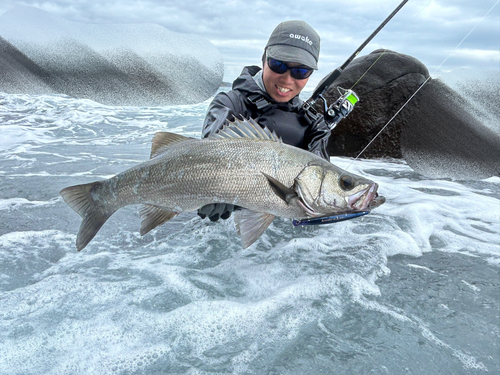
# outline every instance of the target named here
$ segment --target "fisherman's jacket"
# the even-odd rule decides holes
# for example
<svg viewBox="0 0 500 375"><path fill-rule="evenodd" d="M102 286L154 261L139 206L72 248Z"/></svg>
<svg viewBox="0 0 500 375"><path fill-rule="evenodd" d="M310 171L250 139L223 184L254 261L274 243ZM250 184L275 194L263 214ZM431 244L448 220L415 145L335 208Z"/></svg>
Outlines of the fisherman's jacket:
<svg viewBox="0 0 500 375"><path fill-rule="evenodd" d="M206 137L217 132L230 121L237 119L245 119L252 118L259 124L273 131L286 143L312 152L329 161L329 156L326 148L330 132L323 119L322 115L312 119L305 115L301 109L303 101L297 96L287 103L277 103L264 91L259 88L253 77L261 68L257 66L250 66L244 68L241 74L233 83L232 90L217 94L210 105L204 122L202 136Z"/></svg>

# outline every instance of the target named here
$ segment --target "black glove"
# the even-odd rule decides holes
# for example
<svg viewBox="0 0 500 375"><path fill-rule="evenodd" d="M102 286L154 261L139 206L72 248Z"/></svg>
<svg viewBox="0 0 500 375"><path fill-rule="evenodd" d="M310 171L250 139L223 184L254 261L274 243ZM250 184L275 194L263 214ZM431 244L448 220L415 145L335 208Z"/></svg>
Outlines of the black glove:
<svg viewBox="0 0 500 375"><path fill-rule="evenodd" d="M327 145L331 134L331 131L325 121L325 117L314 110L312 111L301 111L302 121L310 127L306 135L304 141L307 146L308 151L312 152L328 161L331 159L327 149Z"/></svg>
<svg viewBox="0 0 500 375"><path fill-rule="evenodd" d="M211 221L218 221L220 217L225 220L230 217L232 212L237 208L231 204L218 203L206 205L198 209L198 215L203 219L208 216Z"/></svg>

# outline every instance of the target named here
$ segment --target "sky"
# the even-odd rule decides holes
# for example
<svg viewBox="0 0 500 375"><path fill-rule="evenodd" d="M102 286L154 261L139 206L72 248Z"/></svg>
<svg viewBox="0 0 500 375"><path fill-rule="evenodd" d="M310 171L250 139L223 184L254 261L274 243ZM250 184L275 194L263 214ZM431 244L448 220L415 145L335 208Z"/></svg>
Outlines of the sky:
<svg viewBox="0 0 500 375"><path fill-rule="evenodd" d="M222 55L225 67L224 81L232 82L246 65L260 65L263 50L271 32L282 20L301 19L309 23L321 35L321 47L319 70L312 75L308 84L312 88L328 73L341 65L396 7L400 4L401 0L352 0L348 1L332 0L283 1L217 0L174 1L166 0L116 0L112 1L78 0L1 0L0 5L0 15L12 8L21 5L33 6L74 22L93 23L152 23L161 25L173 32L196 35L209 40L215 45ZM500 74L500 0L410 0L359 55L363 55L380 48L387 49L413 56L425 64L433 77L470 76Z"/></svg>

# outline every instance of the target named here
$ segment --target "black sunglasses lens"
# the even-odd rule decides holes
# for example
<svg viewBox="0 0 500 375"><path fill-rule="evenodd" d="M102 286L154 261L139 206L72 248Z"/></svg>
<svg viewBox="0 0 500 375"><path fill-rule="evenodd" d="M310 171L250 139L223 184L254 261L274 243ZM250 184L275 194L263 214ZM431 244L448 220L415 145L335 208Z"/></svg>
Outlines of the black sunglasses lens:
<svg viewBox="0 0 500 375"><path fill-rule="evenodd" d="M312 74L313 70L304 68L292 68L288 67L285 63L275 59L269 58L268 63L269 68L274 72L278 74L284 74L289 69L291 74L292 78L300 80L308 78Z"/></svg>
<svg viewBox="0 0 500 375"><path fill-rule="evenodd" d="M287 70L288 69L287 65L280 61L271 58L269 59L268 60L268 65L271 70L276 73L281 74L285 73Z"/></svg>
<svg viewBox="0 0 500 375"><path fill-rule="evenodd" d="M312 73L313 71L312 69L298 68L291 68L291 74L292 78L300 80L308 78Z"/></svg>

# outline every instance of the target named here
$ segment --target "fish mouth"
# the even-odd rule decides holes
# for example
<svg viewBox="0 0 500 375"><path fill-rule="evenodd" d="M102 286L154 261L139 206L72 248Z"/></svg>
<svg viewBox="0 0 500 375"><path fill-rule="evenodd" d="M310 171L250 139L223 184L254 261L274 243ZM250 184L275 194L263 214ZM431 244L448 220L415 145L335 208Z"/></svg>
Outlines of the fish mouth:
<svg viewBox="0 0 500 375"><path fill-rule="evenodd" d="M385 203L386 199L385 197L377 195L379 194L377 193L374 199L370 202L368 206L368 210L371 210L378 207L384 203Z"/></svg>
<svg viewBox="0 0 500 375"><path fill-rule="evenodd" d="M347 203L350 209L357 211L361 211L370 210L379 206L385 202L385 198L378 195L377 190L379 185L373 182L369 187L365 189L346 198Z"/></svg>
<svg viewBox="0 0 500 375"><path fill-rule="evenodd" d="M344 213L348 213L362 211L369 211L383 204L386 200L384 196L379 196L377 192L378 184L372 183L370 186L363 190L346 198L349 209L341 212ZM317 212L304 200L300 185L296 185L296 192L298 197L297 202L305 211L308 217L320 217L325 216L325 213Z"/></svg>

